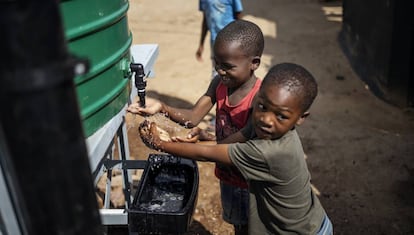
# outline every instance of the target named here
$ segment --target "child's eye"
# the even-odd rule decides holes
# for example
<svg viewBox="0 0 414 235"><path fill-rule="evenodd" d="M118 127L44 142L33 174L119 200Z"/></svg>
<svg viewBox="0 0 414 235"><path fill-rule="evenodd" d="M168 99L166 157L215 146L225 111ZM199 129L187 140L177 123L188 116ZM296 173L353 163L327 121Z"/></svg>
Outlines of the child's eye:
<svg viewBox="0 0 414 235"><path fill-rule="evenodd" d="M276 116L278 120L282 121L286 119L288 119L288 117L285 117L287 116L281 114L277 114Z"/></svg>
<svg viewBox="0 0 414 235"><path fill-rule="evenodd" d="M259 110L264 111L265 110L265 106L263 104L259 103L258 102L258 106Z"/></svg>
<svg viewBox="0 0 414 235"><path fill-rule="evenodd" d="M232 69L236 66L229 64L225 64L227 63L220 64L216 63L215 68L217 70L221 69L225 71L227 71Z"/></svg>

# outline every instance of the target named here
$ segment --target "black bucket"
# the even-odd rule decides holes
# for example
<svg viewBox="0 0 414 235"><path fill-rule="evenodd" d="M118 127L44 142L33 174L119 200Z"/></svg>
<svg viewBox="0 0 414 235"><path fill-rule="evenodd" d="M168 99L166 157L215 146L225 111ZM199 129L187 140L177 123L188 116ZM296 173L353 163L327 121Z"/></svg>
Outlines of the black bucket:
<svg viewBox="0 0 414 235"><path fill-rule="evenodd" d="M165 233L172 234L178 234L185 233L190 225L197 200L199 177L198 167L195 161L166 154L150 154L145 168L136 194L128 214L129 218L129 228L133 232L152 234L161 234Z"/></svg>

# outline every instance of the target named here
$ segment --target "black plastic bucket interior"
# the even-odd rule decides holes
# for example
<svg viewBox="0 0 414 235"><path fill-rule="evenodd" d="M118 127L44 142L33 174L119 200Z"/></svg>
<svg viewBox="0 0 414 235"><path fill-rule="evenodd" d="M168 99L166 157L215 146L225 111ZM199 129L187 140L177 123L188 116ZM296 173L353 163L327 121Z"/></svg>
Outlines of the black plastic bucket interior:
<svg viewBox="0 0 414 235"><path fill-rule="evenodd" d="M144 170L140 183L129 212L129 225L132 231L136 232L158 234L162 233L177 234L183 233L187 231L191 221L197 199L199 176L197 165L195 161L182 158L166 154L151 154L148 159L147 164Z"/></svg>

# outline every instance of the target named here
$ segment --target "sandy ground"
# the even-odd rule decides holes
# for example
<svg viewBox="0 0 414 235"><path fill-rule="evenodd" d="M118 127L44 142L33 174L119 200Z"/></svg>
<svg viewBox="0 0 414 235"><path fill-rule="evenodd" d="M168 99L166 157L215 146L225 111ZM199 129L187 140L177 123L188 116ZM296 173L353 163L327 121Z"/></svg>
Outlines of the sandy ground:
<svg viewBox="0 0 414 235"><path fill-rule="evenodd" d="M316 0L243 0L245 19L253 21L261 27L265 36L265 49L260 68L256 74L262 78L270 66L282 62L294 62L305 66L316 78L319 84L320 92L311 111L311 116L298 130L302 139L312 177L312 182L319 194L320 199L334 225L335 234L414 234L414 114L412 110L393 107L374 96L366 85L355 74L339 46L337 39L341 26L341 1L320 2ZM148 96L158 98L170 104L187 107L195 102L205 91L210 80L210 69L209 50L205 51L204 62L200 63L195 58L195 53L198 43L202 16L198 9L198 1L178 0L135 0L130 2L129 21L135 44L154 43L159 45L160 53L155 66L155 77L148 80L147 90ZM213 173L213 163L199 163L200 173L200 184L198 202L189 234L232 234L232 227L222 221L220 215L221 211L217 181ZM144 160L151 151L142 144L137 134L137 125L143 118L127 114L131 156Z"/></svg>

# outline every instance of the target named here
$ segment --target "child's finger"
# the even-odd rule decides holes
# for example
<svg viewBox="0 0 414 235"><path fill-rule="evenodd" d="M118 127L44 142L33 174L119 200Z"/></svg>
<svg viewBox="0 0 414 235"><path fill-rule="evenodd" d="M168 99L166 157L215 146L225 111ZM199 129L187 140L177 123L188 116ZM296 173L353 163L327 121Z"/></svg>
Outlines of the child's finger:
<svg viewBox="0 0 414 235"><path fill-rule="evenodd" d="M134 103L135 104L132 104L127 107L127 111L135 114L139 114L140 112L140 108L138 104Z"/></svg>
<svg viewBox="0 0 414 235"><path fill-rule="evenodd" d="M158 136L159 134L158 129L157 131L157 126L155 122L151 122L149 125L150 132L153 136L154 135Z"/></svg>
<svg viewBox="0 0 414 235"><path fill-rule="evenodd" d="M177 142L190 143L194 143L198 141L198 136L191 138L184 138L177 136L175 136L171 138L172 141Z"/></svg>
<svg viewBox="0 0 414 235"><path fill-rule="evenodd" d="M187 138L192 138L199 135L200 134L200 130L202 130L198 127L195 127L190 130L188 136L187 134Z"/></svg>

